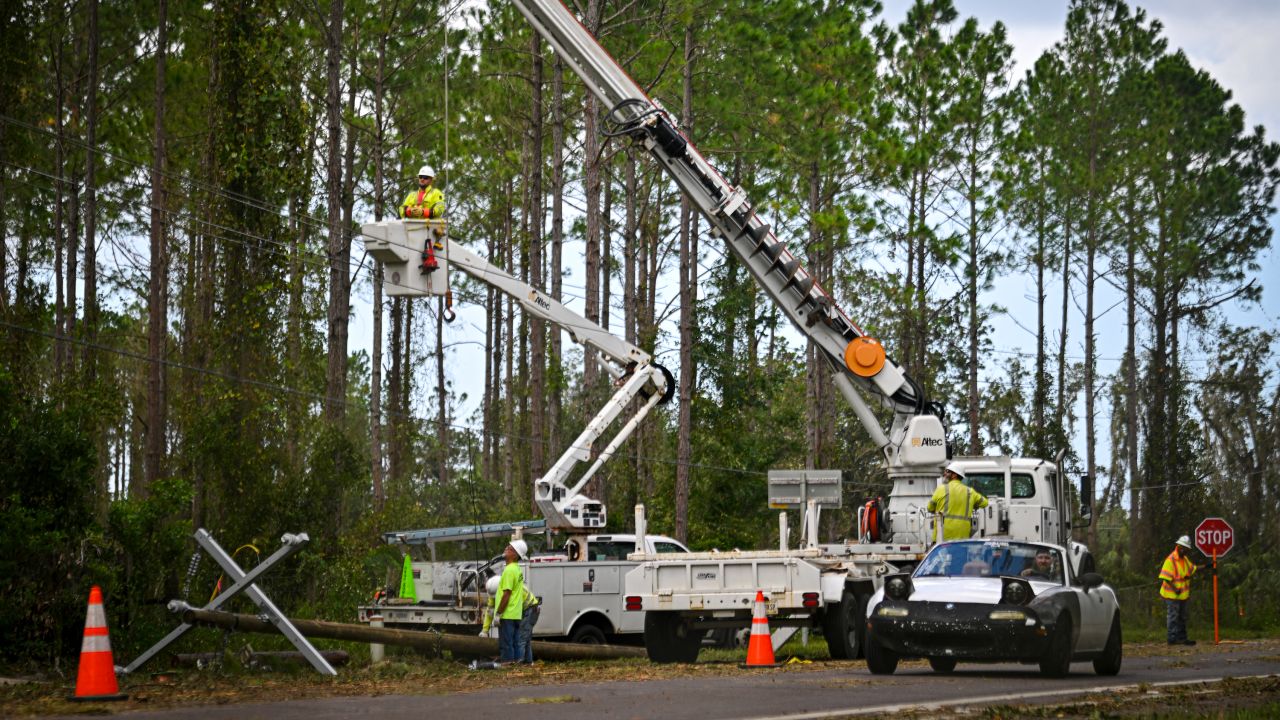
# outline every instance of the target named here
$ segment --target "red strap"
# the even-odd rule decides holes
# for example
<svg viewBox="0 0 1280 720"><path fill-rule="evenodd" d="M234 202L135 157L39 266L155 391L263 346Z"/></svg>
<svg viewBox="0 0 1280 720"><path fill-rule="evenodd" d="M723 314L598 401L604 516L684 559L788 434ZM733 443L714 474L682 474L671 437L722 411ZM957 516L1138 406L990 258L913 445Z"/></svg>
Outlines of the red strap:
<svg viewBox="0 0 1280 720"><path fill-rule="evenodd" d="M419 192L416 204L421 205L423 201L425 194L425 189L419 190Z"/></svg>

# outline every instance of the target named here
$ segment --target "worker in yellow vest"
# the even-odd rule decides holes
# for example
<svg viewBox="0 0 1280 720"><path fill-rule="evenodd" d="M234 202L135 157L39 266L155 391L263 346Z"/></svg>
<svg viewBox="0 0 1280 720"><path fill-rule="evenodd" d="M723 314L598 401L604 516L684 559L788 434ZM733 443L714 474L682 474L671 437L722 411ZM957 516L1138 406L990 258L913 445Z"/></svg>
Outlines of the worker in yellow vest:
<svg viewBox="0 0 1280 720"><path fill-rule="evenodd" d="M403 219L438 219L443 217L445 210L443 193L433 186L435 171L430 165L425 165L420 168L418 175L418 189L410 192L406 197L400 208L400 214ZM438 269L433 240L429 237L423 249L420 271L423 275Z"/></svg>
<svg viewBox="0 0 1280 720"><path fill-rule="evenodd" d="M1198 568L1187 555L1192 548L1189 536L1183 535L1177 540L1173 549L1164 561L1159 577L1161 584L1160 594L1166 603L1167 642L1171 645L1195 645L1196 641L1188 639L1186 630L1187 608L1190 591L1190 578Z"/></svg>
<svg viewBox="0 0 1280 720"><path fill-rule="evenodd" d="M988 506L988 498L964 483L966 476L963 466L953 463L944 470L944 478L946 482L938 487L928 503L927 510L942 516L944 541L970 538L972 531L972 517L974 510Z"/></svg>

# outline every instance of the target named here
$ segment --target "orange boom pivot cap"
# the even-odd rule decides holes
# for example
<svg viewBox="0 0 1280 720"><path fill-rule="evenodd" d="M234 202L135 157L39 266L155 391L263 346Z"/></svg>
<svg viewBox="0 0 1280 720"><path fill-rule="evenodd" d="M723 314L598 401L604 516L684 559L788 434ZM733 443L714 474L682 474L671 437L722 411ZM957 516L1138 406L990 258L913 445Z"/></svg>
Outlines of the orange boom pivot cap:
<svg viewBox="0 0 1280 720"><path fill-rule="evenodd" d="M864 336L855 339L847 345L844 354L844 359L847 367L856 375L869 378L875 376L883 367L885 363L885 350L878 340L868 336Z"/></svg>

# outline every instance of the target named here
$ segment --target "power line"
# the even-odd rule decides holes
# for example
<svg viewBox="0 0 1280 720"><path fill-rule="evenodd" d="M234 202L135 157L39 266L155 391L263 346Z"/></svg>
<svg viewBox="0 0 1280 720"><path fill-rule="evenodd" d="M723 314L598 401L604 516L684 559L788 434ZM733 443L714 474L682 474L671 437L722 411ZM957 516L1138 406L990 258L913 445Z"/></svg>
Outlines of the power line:
<svg viewBox="0 0 1280 720"><path fill-rule="evenodd" d="M157 360L164 366L180 369L269 390L274 390L301 398L323 403L331 401L327 396L275 383L250 379L242 376L167 359ZM158 362L143 354L99 343L0 320L0 327L87 347L149 363ZM690 468L719 471L751 476L766 476L768 472L700 463L682 463L649 455L619 452L615 456L674 466L684 465ZM532 441L531 436L495 431L486 432L481 428L454 422L445 422L446 426L459 430L509 440ZM438 425L438 420L409 413L393 412L383 407L382 414L390 417ZM333 398L332 402L348 406L355 404L344 398Z"/></svg>

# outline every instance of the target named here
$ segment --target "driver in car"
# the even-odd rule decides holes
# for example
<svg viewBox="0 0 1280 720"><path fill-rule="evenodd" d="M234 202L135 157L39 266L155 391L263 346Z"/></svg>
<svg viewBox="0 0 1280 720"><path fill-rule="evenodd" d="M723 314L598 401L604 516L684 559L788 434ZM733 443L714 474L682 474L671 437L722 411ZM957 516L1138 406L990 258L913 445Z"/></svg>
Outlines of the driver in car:
<svg viewBox="0 0 1280 720"><path fill-rule="evenodd" d="M1035 558L1033 563L1021 572L1021 576L1033 579L1048 580L1052 581L1056 579L1053 569L1054 562L1051 552L1046 548L1039 548L1036 553Z"/></svg>

